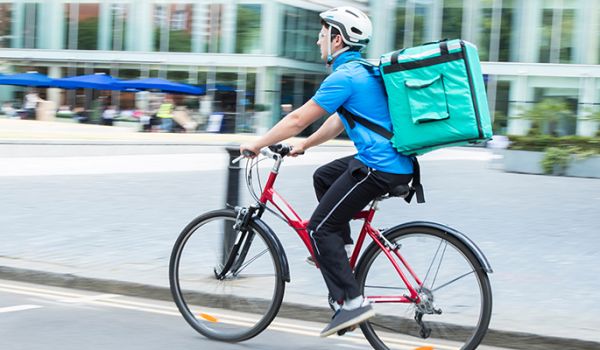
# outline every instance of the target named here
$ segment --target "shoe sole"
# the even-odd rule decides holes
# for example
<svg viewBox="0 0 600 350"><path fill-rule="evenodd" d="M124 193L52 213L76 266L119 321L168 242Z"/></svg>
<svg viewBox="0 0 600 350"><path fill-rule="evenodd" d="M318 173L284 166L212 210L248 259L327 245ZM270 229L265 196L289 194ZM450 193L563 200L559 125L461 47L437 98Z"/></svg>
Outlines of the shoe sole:
<svg viewBox="0 0 600 350"><path fill-rule="evenodd" d="M341 330L361 323L367 320L372 317L376 314L374 310L372 309L358 317L354 319L350 320L347 321L331 329L326 332L320 334L320 337L326 337L336 333Z"/></svg>

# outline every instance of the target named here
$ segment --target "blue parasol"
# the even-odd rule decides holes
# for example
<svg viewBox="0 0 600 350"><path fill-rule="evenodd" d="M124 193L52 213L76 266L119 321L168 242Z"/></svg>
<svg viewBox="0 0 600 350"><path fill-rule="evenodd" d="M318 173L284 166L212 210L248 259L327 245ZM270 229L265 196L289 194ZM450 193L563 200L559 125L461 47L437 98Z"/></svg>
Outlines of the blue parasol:
<svg viewBox="0 0 600 350"><path fill-rule="evenodd" d="M146 78L146 79L122 81L117 83L125 89L151 90L155 90L170 93L176 93L196 95L200 95L205 93L205 89L204 89L191 85L174 82L168 80L157 78Z"/></svg>
<svg viewBox="0 0 600 350"><path fill-rule="evenodd" d="M124 90L123 86L119 85L120 80L112 77L112 76L101 73L97 74L94 74L55 79L52 85L58 87L65 89L70 89L87 88L101 90Z"/></svg>
<svg viewBox="0 0 600 350"><path fill-rule="evenodd" d="M35 72L31 72L27 73L23 73L7 75L0 75L0 85L15 85L20 86L43 87L48 87L53 86L54 79L48 77L48 76Z"/></svg>

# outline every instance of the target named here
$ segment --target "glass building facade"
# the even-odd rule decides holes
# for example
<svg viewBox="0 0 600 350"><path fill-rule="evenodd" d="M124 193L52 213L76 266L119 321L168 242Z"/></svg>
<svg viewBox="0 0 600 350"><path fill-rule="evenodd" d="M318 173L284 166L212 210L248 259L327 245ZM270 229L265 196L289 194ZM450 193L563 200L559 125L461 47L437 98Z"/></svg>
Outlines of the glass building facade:
<svg viewBox="0 0 600 350"><path fill-rule="evenodd" d="M296 108L312 96L327 72L320 59L316 42L320 24L318 13L332 6L347 5L358 7L369 14L374 24L374 36L366 56L376 61L380 54L394 50L444 38L462 38L478 45L488 91L490 108L496 116L495 133L525 134L530 124L518 116L525 109L546 98L562 98L578 117L560 129L563 134L594 135L598 129L597 122L587 121L587 116L600 108L600 0L359 0L337 1L315 0L145 0L32 0L12 1L0 0L0 74L34 70L57 77L104 72L123 79L159 77L207 87L207 95L191 105L207 112L220 111L241 114L257 111L256 129L265 130L282 116L281 106ZM48 89L47 96L58 104L78 105L86 96L79 92ZM0 101L14 99L22 89L0 85ZM123 108L133 108L134 100L129 95L113 92L113 96Z"/></svg>

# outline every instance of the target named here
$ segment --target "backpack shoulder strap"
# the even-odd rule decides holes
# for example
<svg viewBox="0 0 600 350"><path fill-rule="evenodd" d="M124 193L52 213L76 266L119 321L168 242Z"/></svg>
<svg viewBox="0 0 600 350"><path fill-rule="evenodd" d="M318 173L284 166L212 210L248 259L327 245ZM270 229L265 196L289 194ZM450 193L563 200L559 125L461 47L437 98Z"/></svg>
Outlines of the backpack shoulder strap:
<svg viewBox="0 0 600 350"><path fill-rule="evenodd" d="M350 112L342 106L340 106L337 111L337 113L345 118L349 124L350 128L354 128L355 123L359 123L368 129L384 137L389 140L391 140L393 136L392 132L383 127L364 118L356 115Z"/></svg>
<svg viewBox="0 0 600 350"><path fill-rule="evenodd" d="M410 203L414 195L416 196L417 203L423 203L425 202L423 186L422 187L420 176L420 166L416 156L412 156L411 159L413 166L413 177L409 192L409 194L404 198L407 203Z"/></svg>

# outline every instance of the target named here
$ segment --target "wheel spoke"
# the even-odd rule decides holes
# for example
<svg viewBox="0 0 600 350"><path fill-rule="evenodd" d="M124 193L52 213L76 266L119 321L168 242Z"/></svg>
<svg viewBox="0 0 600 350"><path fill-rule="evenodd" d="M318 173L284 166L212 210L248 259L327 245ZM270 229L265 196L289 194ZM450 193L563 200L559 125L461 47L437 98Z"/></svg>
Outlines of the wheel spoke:
<svg viewBox="0 0 600 350"><path fill-rule="evenodd" d="M428 268L427 272L424 279L423 280L423 285L425 285L430 273L432 267L436 259L440 249L444 241L440 239L440 241L436 251L434 255L431 263Z"/></svg>
<svg viewBox="0 0 600 350"><path fill-rule="evenodd" d="M265 249L261 252L257 254L253 257L250 259L235 272L236 275L240 273L242 271L250 264L260 257L262 256L270 250L267 249L269 248Z"/></svg>
<svg viewBox="0 0 600 350"><path fill-rule="evenodd" d="M387 344L386 334L396 334L416 348L431 346L432 342L462 349L475 349L480 344L489 324L491 313L491 298L489 282L484 271L476 268L472 263L476 258L470 249L445 231L427 227L408 227L386 232L386 239L402 245L403 257L414 272L423 276L422 285L417 289L418 299L411 303L397 301L393 297L399 294L406 294L405 284L398 280L396 271L389 259L377 245L364 252L357 269L357 278L364 294L379 295L395 302L372 303L377 315L362 326L364 334L374 348L380 349L390 347L391 343ZM423 315L420 325L415 318L419 314Z"/></svg>
<svg viewBox="0 0 600 350"><path fill-rule="evenodd" d="M283 279L279 275L282 268L273 248L274 244L269 235L251 222L247 229L253 241L237 241L242 246L231 269L238 267L235 273L230 269L223 279L216 278L214 270L216 266L223 264L224 234L223 227L233 227L237 219L236 211L227 209L208 213L196 219L181 233L173 249L170 266L170 284L175 302L185 319L194 329L208 338L232 342L242 341L254 337L267 327L278 312L283 296L285 285ZM212 322L214 318L202 316L211 315L221 312L233 318L243 317L245 322L222 322L219 317L217 322Z"/></svg>
<svg viewBox="0 0 600 350"><path fill-rule="evenodd" d="M441 266L443 261L447 246L447 243L445 243L444 246L440 259L433 281L431 285L431 289L433 289Z"/></svg>
<svg viewBox="0 0 600 350"><path fill-rule="evenodd" d="M437 291L459 280L469 275L474 273L476 271L470 271L455 278L441 285L436 288L431 290L432 292Z"/></svg>

